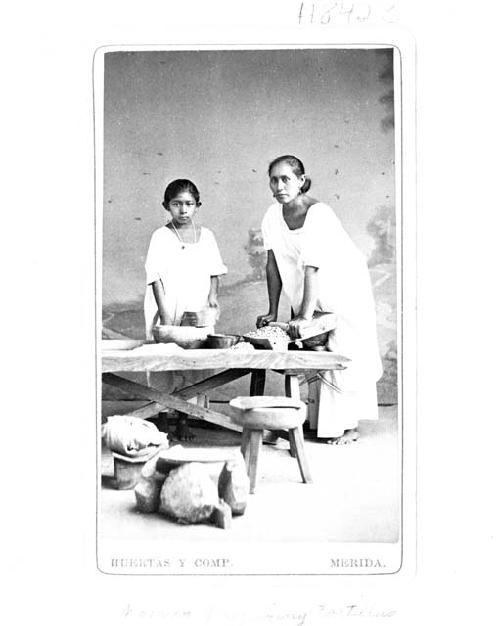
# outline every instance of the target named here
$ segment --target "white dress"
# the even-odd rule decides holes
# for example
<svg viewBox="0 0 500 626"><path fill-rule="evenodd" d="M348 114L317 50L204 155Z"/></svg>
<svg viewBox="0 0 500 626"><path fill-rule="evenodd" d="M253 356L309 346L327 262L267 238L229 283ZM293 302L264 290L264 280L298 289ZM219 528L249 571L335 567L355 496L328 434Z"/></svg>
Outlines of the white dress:
<svg viewBox="0 0 500 626"><path fill-rule="evenodd" d="M336 437L342 435L345 430L357 427L359 419L378 419L376 384L382 373L376 333L376 316L370 278L365 259L343 228L332 208L323 203L318 202L309 207L303 227L291 231L284 220L281 204L274 204L267 210L262 223L262 231L265 249L274 251L283 286L283 290L290 301L295 314L299 312L303 297L305 266L318 267L318 300L316 310L336 313L338 320L337 328L329 334L327 349L351 359L346 370L322 372L320 380L309 385L309 420L312 428L317 430L318 437Z"/></svg>
<svg viewBox="0 0 500 626"><path fill-rule="evenodd" d="M164 226L154 231L150 243L145 264L147 285L144 304L145 327L147 340L153 340L152 330L159 320L158 309L151 284L158 280L163 284L169 325L180 325L183 313L187 311L199 311L207 306L211 276L219 276L228 272L223 262L213 233L205 227L201 228L197 243L181 243L175 233L171 229ZM184 371L180 372L147 372L148 385L169 393L207 377L207 372Z"/></svg>
<svg viewBox="0 0 500 626"><path fill-rule="evenodd" d="M175 233L171 229L164 226L154 232L151 239L145 264L147 286L144 305L146 336L148 340L152 339L152 330L158 319L158 309L151 284L159 280L163 286L169 320L166 322L170 325L180 325L182 316L185 311L199 311L207 306L211 276L218 276L227 273L227 269L222 260L214 235L209 229L202 227L197 243L181 243Z"/></svg>

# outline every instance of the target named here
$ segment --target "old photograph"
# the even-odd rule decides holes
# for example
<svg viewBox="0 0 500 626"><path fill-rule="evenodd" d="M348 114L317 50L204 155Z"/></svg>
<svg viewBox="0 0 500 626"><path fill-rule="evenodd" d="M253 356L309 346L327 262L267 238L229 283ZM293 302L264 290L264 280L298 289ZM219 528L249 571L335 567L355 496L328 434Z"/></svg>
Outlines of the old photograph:
<svg viewBox="0 0 500 626"><path fill-rule="evenodd" d="M96 211L98 411L97 557L99 570L112 574L282 574L395 573L402 564L403 425L402 282L404 259L402 253L400 51L390 45L316 46L203 46L100 48L94 60L94 96L96 141Z"/></svg>
<svg viewBox="0 0 500 626"><path fill-rule="evenodd" d="M26 1L5 6L3 87L4 208L3 459L5 623L125 626L321 626L356 623L404 626L469 622L486 625L497 623L498 476L495 332L499 313L493 257L498 246L495 138L499 129L495 2L416 3L409 0L289 0L71 3Z"/></svg>

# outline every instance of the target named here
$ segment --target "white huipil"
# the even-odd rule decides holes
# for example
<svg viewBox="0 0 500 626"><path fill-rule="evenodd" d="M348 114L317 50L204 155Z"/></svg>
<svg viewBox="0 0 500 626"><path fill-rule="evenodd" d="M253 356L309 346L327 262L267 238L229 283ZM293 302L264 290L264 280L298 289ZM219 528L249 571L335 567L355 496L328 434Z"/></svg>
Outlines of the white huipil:
<svg viewBox="0 0 500 626"><path fill-rule="evenodd" d="M211 280L211 276L219 276L228 272L223 262L213 233L205 227L201 227L199 237L196 243L181 242L175 232L165 226L153 231L145 264L147 287L144 302L145 327L147 340L153 339L152 329L159 321L158 307L153 292L152 283L159 280L164 288L166 308L169 318L166 323L170 325L180 325L183 313L187 311L199 311L207 307ZM206 376L206 372L148 372L148 384L169 393L188 384L193 384Z"/></svg>
<svg viewBox="0 0 500 626"><path fill-rule="evenodd" d="M378 419L376 384L382 373L376 333L376 315L370 279L365 259L343 228L332 208L323 203L318 202L309 207L303 227L290 231L283 217L283 210L281 204L274 204L267 210L262 223L263 246L274 253L281 278L284 292L290 301L295 314L299 313L303 298L305 266L318 267L318 298L315 310L336 313L338 322L336 329L328 334L327 350L351 359L346 370L321 372L320 380L309 384L309 419L311 427L317 430L318 437L336 437L342 435L345 430L355 428L361 419Z"/></svg>
<svg viewBox="0 0 500 626"><path fill-rule="evenodd" d="M158 309L152 287L153 282L158 281L162 283L165 294L166 307L169 316L168 325L180 325L182 316L185 311L199 311L207 306L211 276L218 276L227 273L227 269L222 260L214 235L209 229L202 227L196 243L182 243L174 231L166 227L162 227L153 232L145 264L147 288L145 296L144 309L147 340L152 339L152 329L158 322Z"/></svg>

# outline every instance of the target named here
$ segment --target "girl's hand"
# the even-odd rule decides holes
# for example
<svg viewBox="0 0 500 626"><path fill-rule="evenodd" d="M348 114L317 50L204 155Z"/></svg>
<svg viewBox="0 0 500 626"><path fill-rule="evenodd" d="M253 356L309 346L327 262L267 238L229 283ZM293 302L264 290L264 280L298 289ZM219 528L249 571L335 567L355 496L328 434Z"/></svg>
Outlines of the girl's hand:
<svg viewBox="0 0 500 626"><path fill-rule="evenodd" d="M299 339L303 336L304 332L311 322L311 320L306 318L302 316L298 316L289 321L289 327L288 332L292 339Z"/></svg>
<svg viewBox="0 0 500 626"><path fill-rule="evenodd" d="M208 296L208 306L211 308L219 308L217 297L216 295L212 294Z"/></svg>
<svg viewBox="0 0 500 626"><path fill-rule="evenodd" d="M272 313L268 313L268 314L258 316L257 319L256 324L257 328L260 328L267 325L271 322L275 322L277 319L277 314Z"/></svg>
<svg viewBox="0 0 500 626"><path fill-rule="evenodd" d="M220 314L220 310L218 302L216 295L209 295L208 302L208 309L210 313L210 317L212 320L210 325L214 325L219 320Z"/></svg>

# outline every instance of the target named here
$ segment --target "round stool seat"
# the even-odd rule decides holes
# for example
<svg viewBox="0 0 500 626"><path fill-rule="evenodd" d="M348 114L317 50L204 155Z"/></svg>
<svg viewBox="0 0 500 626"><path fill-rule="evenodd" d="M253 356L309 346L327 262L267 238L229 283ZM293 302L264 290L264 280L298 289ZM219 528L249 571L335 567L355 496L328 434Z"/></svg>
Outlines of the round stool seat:
<svg viewBox="0 0 500 626"><path fill-rule="evenodd" d="M231 418L234 423L246 429L255 430L287 430L296 428L303 424L306 418L306 406L303 402L299 402L299 407L258 407L250 409L241 409L238 404L231 401L230 404L235 411Z"/></svg>
<svg viewBox="0 0 500 626"><path fill-rule="evenodd" d="M297 398L277 396L241 396L231 400L229 404L233 410L231 417L232 422L243 428L241 448L250 481L250 493L254 493L256 485L258 459L265 430L276 431L289 431L284 434L288 439L290 446L290 453L297 461L303 482L309 484L312 480L305 455L302 425L306 418L306 405Z"/></svg>

